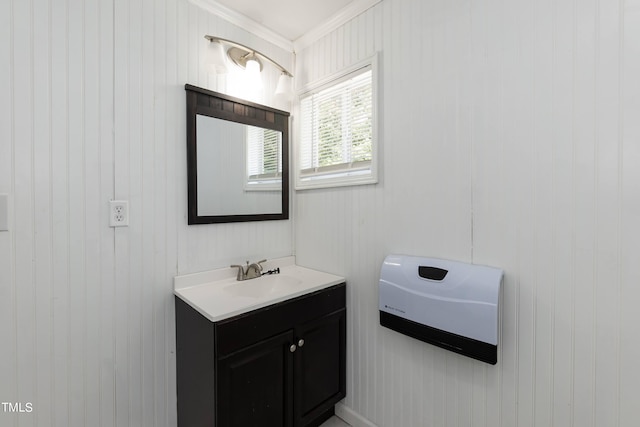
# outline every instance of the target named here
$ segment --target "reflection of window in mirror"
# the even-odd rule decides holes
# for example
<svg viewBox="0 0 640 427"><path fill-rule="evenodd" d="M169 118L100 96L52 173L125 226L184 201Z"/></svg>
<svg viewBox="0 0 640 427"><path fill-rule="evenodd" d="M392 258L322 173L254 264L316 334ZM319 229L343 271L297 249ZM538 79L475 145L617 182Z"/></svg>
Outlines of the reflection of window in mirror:
<svg viewBox="0 0 640 427"><path fill-rule="evenodd" d="M282 164L281 160L282 144L282 136L281 132L269 129L250 126L246 126L246 156L245 191L280 191L282 187Z"/></svg>

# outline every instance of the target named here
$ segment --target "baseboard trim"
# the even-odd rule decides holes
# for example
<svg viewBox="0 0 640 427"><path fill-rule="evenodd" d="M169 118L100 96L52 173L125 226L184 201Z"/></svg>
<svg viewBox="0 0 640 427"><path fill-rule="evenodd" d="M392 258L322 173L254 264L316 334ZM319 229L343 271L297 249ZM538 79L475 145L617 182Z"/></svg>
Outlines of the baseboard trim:
<svg viewBox="0 0 640 427"><path fill-rule="evenodd" d="M353 427L378 427L378 426L343 404L344 403L338 402L335 406L335 414L340 418Z"/></svg>

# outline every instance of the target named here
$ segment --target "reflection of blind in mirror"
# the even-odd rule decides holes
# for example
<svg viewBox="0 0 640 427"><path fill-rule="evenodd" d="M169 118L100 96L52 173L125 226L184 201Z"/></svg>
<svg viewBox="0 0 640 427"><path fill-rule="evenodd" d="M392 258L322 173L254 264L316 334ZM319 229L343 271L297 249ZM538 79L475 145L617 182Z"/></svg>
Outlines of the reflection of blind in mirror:
<svg viewBox="0 0 640 427"><path fill-rule="evenodd" d="M279 131L251 126L247 126L247 181L249 185L271 184L275 181L279 182L282 171L281 157L282 141L281 133Z"/></svg>

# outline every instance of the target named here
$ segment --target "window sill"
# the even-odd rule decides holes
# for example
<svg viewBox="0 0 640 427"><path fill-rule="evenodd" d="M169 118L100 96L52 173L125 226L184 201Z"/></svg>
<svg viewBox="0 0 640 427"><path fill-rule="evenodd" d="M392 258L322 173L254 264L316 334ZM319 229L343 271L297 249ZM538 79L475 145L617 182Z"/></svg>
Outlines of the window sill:
<svg viewBox="0 0 640 427"><path fill-rule="evenodd" d="M302 182L296 182L295 189L296 191L300 191L325 188L343 187L352 186L376 184L378 182L377 177L370 175L365 176L359 176L348 178L343 177L335 178L325 178L307 179Z"/></svg>

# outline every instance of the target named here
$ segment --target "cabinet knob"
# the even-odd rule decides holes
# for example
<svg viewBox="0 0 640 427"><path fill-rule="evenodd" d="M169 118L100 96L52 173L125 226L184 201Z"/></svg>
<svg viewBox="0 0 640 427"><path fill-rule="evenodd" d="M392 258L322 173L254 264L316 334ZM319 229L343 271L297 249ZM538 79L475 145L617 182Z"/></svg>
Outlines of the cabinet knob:
<svg viewBox="0 0 640 427"><path fill-rule="evenodd" d="M300 339L298 342L298 347L303 347L305 342L304 339Z"/></svg>
<svg viewBox="0 0 640 427"><path fill-rule="evenodd" d="M289 348L289 349L291 353L295 352L297 348L295 344L292 344Z"/></svg>

